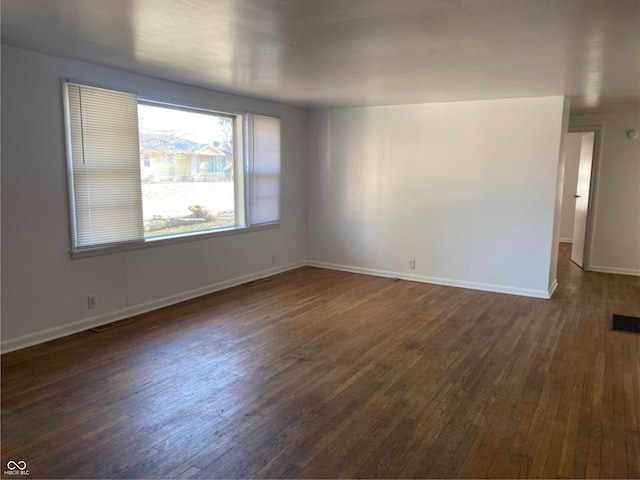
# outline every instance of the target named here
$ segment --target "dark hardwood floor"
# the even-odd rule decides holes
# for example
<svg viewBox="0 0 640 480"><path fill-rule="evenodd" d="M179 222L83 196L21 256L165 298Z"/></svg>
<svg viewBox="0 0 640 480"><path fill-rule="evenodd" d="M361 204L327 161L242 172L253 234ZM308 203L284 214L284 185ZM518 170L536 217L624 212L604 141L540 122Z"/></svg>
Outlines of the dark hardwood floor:
<svg viewBox="0 0 640 480"><path fill-rule="evenodd" d="M253 286L241 286L144 315L97 333L89 331L2 356L2 470L10 460L26 462L31 478L264 478L421 477L640 478L640 335L609 331L611 313L640 316L640 277L583 272L568 260L568 246L562 245L559 272L560 287L550 301L308 268L289 272Z"/></svg>

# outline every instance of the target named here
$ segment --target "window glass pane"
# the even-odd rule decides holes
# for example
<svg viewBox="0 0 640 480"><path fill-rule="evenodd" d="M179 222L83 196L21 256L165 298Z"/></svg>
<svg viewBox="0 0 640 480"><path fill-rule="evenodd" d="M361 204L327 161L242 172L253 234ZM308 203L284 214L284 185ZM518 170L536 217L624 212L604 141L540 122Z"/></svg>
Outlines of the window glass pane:
<svg viewBox="0 0 640 480"><path fill-rule="evenodd" d="M235 164L233 118L228 116L176 109L146 104L139 104L140 163L142 187L144 234L147 239L162 236L236 226L236 215L234 176Z"/></svg>

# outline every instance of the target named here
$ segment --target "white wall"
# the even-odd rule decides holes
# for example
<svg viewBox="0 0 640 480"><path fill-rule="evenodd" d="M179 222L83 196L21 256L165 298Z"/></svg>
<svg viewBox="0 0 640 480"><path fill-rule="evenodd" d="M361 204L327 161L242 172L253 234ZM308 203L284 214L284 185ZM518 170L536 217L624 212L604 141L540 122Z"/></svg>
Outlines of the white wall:
<svg viewBox="0 0 640 480"><path fill-rule="evenodd" d="M558 285L557 278L557 274L559 247L559 240L563 192L564 182L563 184L565 165L565 146L568 129L570 106L570 101L568 97L565 97L563 106L559 147L557 155L559 160L558 162L556 178L556 188L554 204L554 216L552 234L551 254L548 279L549 279L549 298L553 293Z"/></svg>
<svg viewBox="0 0 640 480"><path fill-rule="evenodd" d="M564 184L562 206L560 236L560 241L565 242L572 242L573 230L575 211L575 198L573 197L576 193L582 134L578 133L569 133L566 138L565 159Z"/></svg>
<svg viewBox="0 0 640 480"><path fill-rule="evenodd" d="M563 127L564 98L560 97L379 107L322 109L312 111L310 122L310 150L307 243L307 258L315 265L396 276L430 282L542 297L548 297L554 240L554 220ZM416 259L416 270L409 270L409 261Z"/></svg>
<svg viewBox="0 0 640 480"><path fill-rule="evenodd" d="M596 190L594 224L591 254L591 269L604 272L640 275L640 140L627 139L626 132L631 129L640 130L640 112L636 110L629 112L612 113L597 115L572 115L570 119L570 127L587 126L603 126L600 162Z"/></svg>
<svg viewBox="0 0 640 480"><path fill-rule="evenodd" d="M7 350L65 334L210 291L250 278L299 265L305 259L306 110L225 94L80 62L47 56L2 45L2 347ZM147 97L180 104L236 111L252 110L282 116L282 220L280 228L95 257L71 260L61 88L61 77L69 77L113 87L137 91ZM94 292L98 297L98 309L87 311L86 296ZM272 253L278 256L278 266L271 265Z"/></svg>

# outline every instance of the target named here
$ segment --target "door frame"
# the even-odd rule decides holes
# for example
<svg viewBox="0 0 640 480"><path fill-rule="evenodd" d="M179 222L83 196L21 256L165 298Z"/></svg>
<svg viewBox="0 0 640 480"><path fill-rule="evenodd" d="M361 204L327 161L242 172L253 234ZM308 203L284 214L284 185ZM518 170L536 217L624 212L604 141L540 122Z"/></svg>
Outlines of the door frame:
<svg viewBox="0 0 640 480"><path fill-rule="evenodd" d="M590 176L589 197L587 211L585 238L583 257L583 270L588 271L591 269L591 259L593 239L595 231L596 220L595 207L597 204L597 196L598 184L601 161L602 143L604 130L602 125L586 125L582 126L569 126L568 133L594 133L594 143L592 161Z"/></svg>

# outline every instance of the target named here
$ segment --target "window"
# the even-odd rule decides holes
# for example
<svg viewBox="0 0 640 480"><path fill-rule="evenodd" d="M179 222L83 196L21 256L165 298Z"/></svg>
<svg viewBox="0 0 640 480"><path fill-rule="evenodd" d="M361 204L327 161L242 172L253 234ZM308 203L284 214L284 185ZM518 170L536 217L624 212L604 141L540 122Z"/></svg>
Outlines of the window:
<svg viewBox="0 0 640 480"><path fill-rule="evenodd" d="M235 164L234 116L217 113L171 108L161 105L138 102L138 117L140 149L142 155L148 155L165 160L146 172L142 187L143 214L145 239L237 226L236 211L236 191L233 171L227 176L209 175L216 172L216 155L228 160L230 164ZM214 146L222 138L226 139L224 151Z"/></svg>
<svg viewBox="0 0 640 480"><path fill-rule="evenodd" d="M279 221L280 163L280 122L278 118L252 114L236 115L192 108L165 105L144 100L133 94L66 82L65 91L73 245L73 252L129 243L141 243L169 237L207 233L222 229L243 228Z"/></svg>
<svg viewBox="0 0 640 480"><path fill-rule="evenodd" d="M248 115L247 120L248 179L250 195L248 209L249 213L248 217L251 224L259 224L279 221L280 155L280 121L272 117L257 115Z"/></svg>
<svg viewBox="0 0 640 480"><path fill-rule="evenodd" d="M227 159L224 154L219 155L209 155L207 161L208 159L208 173L223 173L229 171Z"/></svg>

